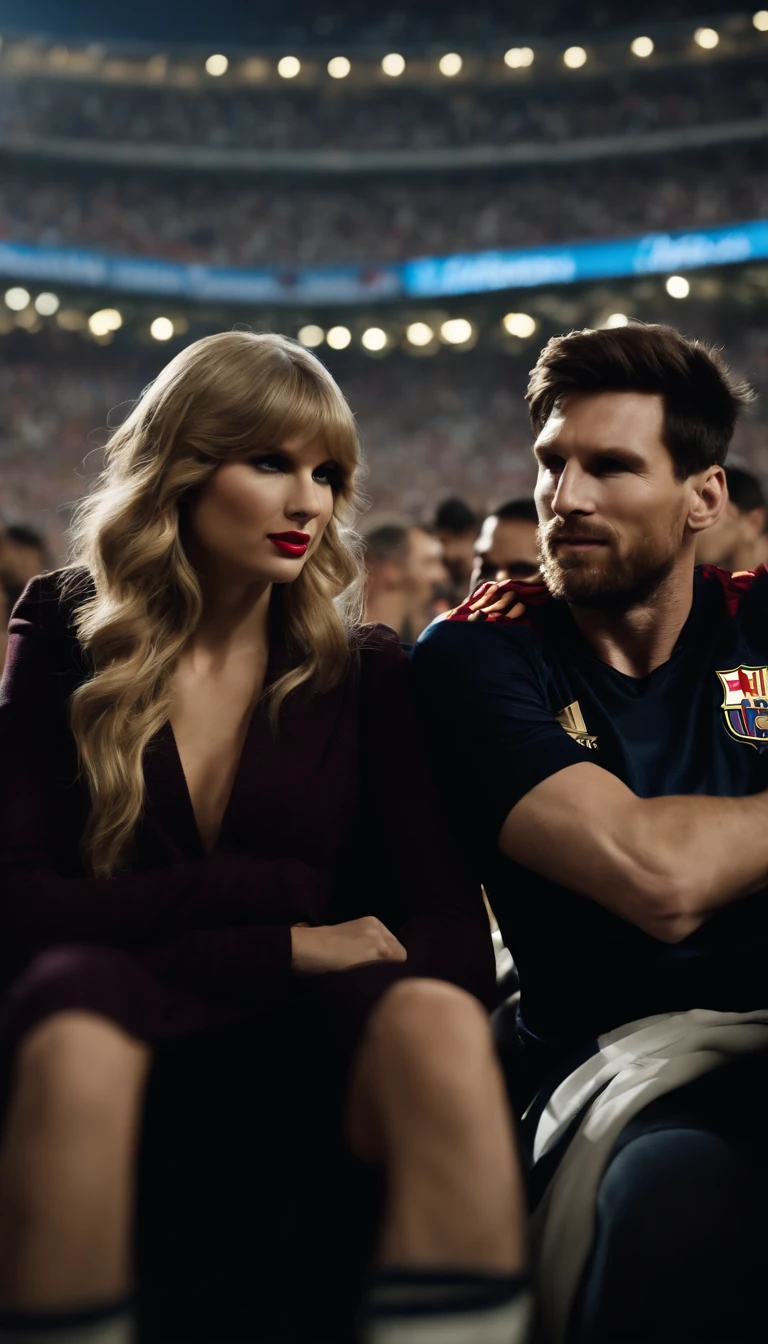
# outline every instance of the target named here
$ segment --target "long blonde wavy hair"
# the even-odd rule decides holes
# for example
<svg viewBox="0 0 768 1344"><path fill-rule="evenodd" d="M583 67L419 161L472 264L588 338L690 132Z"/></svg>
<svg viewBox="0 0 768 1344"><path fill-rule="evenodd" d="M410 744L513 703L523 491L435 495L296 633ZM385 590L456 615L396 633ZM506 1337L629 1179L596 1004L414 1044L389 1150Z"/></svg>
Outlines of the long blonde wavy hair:
<svg viewBox="0 0 768 1344"><path fill-rule="evenodd" d="M92 875L109 876L129 853L144 807L143 755L149 741L170 717L173 671L201 616L201 586L183 548L182 504L187 493L205 484L220 465L243 455L273 449L292 438L321 442L338 469L333 515L319 545L295 581L272 590L293 665L268 689L272 719L289 693L305 682L322 692L341 682L354 655L350 631L360 617L363 571L358 539L351 529L356 503L356 477L361 456L354 418L340 390L322 364L304 348L279 335L234 331L207 337L184 349L164 368L106 444L104 469L74 514L67 584L76 594L89 576L92 586L75 611L75 629L93 674L72 693L69 709L81 770L90 796L90 811L82 841L82 859Z"/></svg>

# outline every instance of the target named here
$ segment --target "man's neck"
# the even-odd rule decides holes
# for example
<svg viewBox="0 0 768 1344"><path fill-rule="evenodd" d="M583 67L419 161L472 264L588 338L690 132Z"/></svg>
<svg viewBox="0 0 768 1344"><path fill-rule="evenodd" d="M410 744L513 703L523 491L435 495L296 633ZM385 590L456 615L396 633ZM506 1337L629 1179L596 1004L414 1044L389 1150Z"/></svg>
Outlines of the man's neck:
<svg viewBox="0 0 768 1344"><path fill-rule="evenodd" d="M401 636L407 619L405 595L400 591L394 590L369 593L366 601L365 618L366 622L388 625Z"/></svg>
<svg viewBox="0 0 768 1344"><path fill-rule="evenodd" d="M693 568L687 566L684 572L672 572L646 602L619 613L608 610L571 605L570 609L576 624L601 660L626 675L638 678L646 677L670 658L692 606L693 594Z"/></svg>

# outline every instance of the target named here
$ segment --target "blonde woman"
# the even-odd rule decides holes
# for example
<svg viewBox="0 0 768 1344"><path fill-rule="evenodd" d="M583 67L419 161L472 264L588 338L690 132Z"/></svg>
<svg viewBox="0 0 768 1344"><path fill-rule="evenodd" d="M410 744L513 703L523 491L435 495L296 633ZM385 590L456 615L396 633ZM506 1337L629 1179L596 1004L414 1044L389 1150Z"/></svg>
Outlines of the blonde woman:
<svg viewBox="0 0 768 1344"><path fill-rule="evenodd" d="M105 471L75 518L73 565L29 584L14 613L0 707L3 996L0 1033L8 1086L0 1167L0 1340L119 1344L131 1337L132 1248L140 1130L155 1164L144 1201L150 1228L165 1228L169 1202L188 1200L163 1268L204 1246L203 1264L180 1273L178 1309L199 1304L183 1325L164 1320L164 1337L191 1339L204 1316L203 1272L219 1247L236 1246L250 1268L251 1333L221 1321L207 1327L212 1340L290 1338L288 1307L268 1329L262 1253L277 1237L271 1190L282 1221L293 1206L294 1286L323 1248L306 1234L340 1209L317 1208L344 1188L322 1185L334 1151L385 1167L387 1189L365 1317L370 1340L420 1340L425 1329L461 1329L474 1344L520 1337L521 1212L505 1102L483 1008L492 996L493 960L482 901L441 826L410 700L407 666L392 631L357 625L361 568L350 524L359 454L354 420L336 384L316 358L283 337L236 332L200 340L172 359L108 443Z"/></svg>

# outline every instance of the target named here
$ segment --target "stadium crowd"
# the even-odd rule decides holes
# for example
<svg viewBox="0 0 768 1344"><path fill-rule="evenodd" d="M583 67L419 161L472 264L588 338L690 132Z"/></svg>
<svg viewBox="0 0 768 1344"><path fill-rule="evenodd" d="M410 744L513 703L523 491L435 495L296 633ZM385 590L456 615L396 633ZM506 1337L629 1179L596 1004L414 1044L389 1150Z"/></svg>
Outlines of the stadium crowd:
<svg viewBox="0 0 768 1344"><path fill-rule="evenodd" d="M722 224L768 214L768 177L765 150L754 147L738 152L730 150L612 165L612 170L559 168L501 177L425 178L409 186L403 179L314 184L284 179L251 183L224 180L212 191L210 179L145 175L73 175L61 169L47 171L44 179L29 169L11 168L0 178L0 238L53 247L85 246L113 253L233 266L391 263L417 256L530 245Z"/></svg>
<svg viewBox="0 0 768 1344"><path fill-rule="evenodd" d="M649 131L726 123L765 116L768 105L768 80L761 65L741 61L701 68L685 67L648 73L640 69L590 81L588 98L577 85L471 86L433 90L408 87L379 90L295 89L269 93L221 89L202 92L150 87L127 88L36 79L6 80L0 87L0 132L6 136L67 138L79 140L274 150L403 150L534 141L555 142L609 135L635 136Z"/></svg>

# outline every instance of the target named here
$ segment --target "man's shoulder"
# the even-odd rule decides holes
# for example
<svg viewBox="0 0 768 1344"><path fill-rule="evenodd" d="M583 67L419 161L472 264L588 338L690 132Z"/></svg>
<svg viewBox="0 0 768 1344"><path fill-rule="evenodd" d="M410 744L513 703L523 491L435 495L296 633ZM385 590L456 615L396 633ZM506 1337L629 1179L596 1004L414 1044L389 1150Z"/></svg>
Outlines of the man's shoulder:
<svg viewBox="0 0 768 1344"><path fill-rule="evenodd" d="M507 594L525 604L525 610L514 616L504 613L477 614L473 609L473 595L455 609L437 618L420 636L413 653L414 662L423 668L437 662L443 670L449 664L487 667L500 660L508 667L517 660L528 663L541 655L541 618L545 610L550 612L556 605L544 587L509 582L499 586L499 596Z"/></svg>
<svg viewBox="0 0 768 1344"><path fill-rule="evenodd" d="M768 566L763 564L752 570L732 573L713 565L704 565L699 570L702 582L722 593L728 611L731 616L738 616L742 610L748 610L759 606L768 607Z"/></svg>

